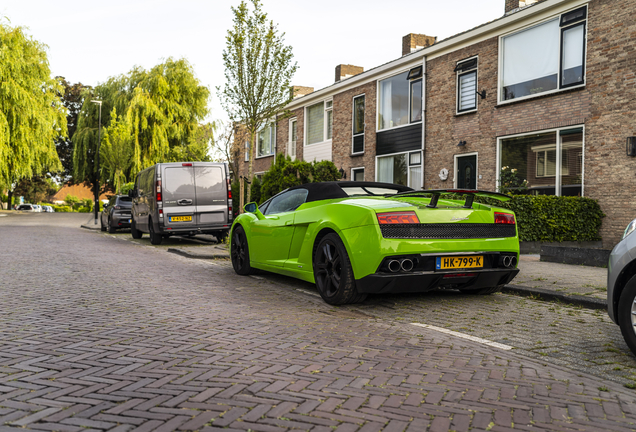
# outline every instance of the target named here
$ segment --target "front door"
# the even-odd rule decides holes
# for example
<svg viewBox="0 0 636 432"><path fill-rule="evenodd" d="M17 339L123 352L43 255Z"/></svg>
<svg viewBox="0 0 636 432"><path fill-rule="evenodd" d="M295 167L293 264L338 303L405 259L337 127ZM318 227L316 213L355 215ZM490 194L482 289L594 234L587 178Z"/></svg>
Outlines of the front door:
<svg viewBox="0 0 636 432"><path fill-rule="evenodd" d="M477 189L477 155L470 155L468 156L463 156L457 157L457 188L462 189Z"/></svg>

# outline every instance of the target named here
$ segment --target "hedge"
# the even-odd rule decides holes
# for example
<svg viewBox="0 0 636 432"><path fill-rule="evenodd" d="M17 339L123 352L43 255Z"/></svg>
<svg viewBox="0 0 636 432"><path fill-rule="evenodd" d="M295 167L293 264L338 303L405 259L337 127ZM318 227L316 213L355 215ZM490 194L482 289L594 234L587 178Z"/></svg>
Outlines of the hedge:
<svg viewBox="0 0 636 432"><path fill-rule="evenodd" d="M476 201L509 209L515 212L518 226L520 241L562 242L567 241L592 241L601 240L599 232L604 215L597 201L589 198L581 197L564 197L544 195L515 195L510 201L504 202L477 197Z"/></svg>

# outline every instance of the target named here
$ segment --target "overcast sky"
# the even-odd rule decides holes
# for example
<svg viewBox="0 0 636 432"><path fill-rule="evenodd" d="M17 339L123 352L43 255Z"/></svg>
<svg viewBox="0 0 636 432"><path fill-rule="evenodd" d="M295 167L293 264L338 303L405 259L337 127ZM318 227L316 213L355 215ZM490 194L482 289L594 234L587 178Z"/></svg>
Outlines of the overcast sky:
<svg viewBox="0 0 636 432"><path fill-rule="evenodd" d="M148 69L168 58L185 58L193 65L197 78L212 91L210 120L226 118L217 100L215 87L224 84L222 57L226 33L232 24L231 6L239 5L239 0L111 0L107 2L84 0L53 1L49 0L0 0L0 20L13 26L25 26L33 38L49 46L48 56L53 76L63 76L71 83L81 82L92 86L105 81L109 77L127 72L136 65ZM505 0L348 0L291 1L279 0L263 0L263 9L285 34L286 43L292 46L299 67L292 84L313 87L317 90L333 83L335 65L352 64L369 69L401 56L401 38L408 33L421 33L442 39L503 16Z"/></svg>

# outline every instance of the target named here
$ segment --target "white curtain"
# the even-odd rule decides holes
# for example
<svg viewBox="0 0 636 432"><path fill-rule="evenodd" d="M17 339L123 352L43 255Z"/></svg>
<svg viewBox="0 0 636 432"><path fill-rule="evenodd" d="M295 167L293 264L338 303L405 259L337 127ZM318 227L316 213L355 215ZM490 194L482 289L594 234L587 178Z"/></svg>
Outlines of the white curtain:
<svg viewBox="0 0 636 432"><path fill-rule="evenodd" d="M393 183L394 169L394 162L393 157L383 157L378 159L378 181L380 182Z"/></svg>
<svg viewBox="0 0 636 432"><path fill-rule="evenodd" d="M504 87L529 81L557 74L559 63L559 21L557 19L504 38L503 43L503 83Z"/></svg>
<svg viewBox="0 0 636 432"><path fill-rule="evenodd" d="M563 36L564 40L563 42L564 46L563 53L563 69L566 70L573 68L582 66L583 54L584 26L578 26L571 29L565 30Z"/></svg>
<svg viewBox="0 0 636 432"><path fill-rule="evenodd" d="M422 167L420 166L416 166L414 167L410 167L410 171L409 186L415 190L421 190L422 186Z"/></svg>
<svg viewBox="0 0 636 432"><path fill-rule="evenodd" d="M381 98L380 125L380 129L385 129L391 127L392 111L392 83L390 79L388 79L381 82L381 92L380 96Z"/></svg>
<svg viewBox="0 0 636 432"><path fill-rule="evenodd" d="M324 141L324 106L323 101L317 104L307 108L308 125L307 130L307 144L311 144L318 143Z"/></svg>

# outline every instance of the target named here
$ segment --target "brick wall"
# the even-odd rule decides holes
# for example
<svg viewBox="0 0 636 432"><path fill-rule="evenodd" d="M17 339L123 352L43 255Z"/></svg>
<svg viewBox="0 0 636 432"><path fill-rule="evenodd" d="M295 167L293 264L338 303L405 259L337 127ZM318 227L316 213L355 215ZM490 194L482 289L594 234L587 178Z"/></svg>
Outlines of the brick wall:
<svg viewBox="0 0 636 432"><path fill-rule="evenodd" d="M376 82L374 81L333 96L333 126L332 149L332 160L338 169L342 168L346 172L347 180L350 180L351 168L365 166L365 181L375 181L376 125ZM365 151L363 155L351 156L352 148L352 141L353 97L365 94Z"/></svg>

